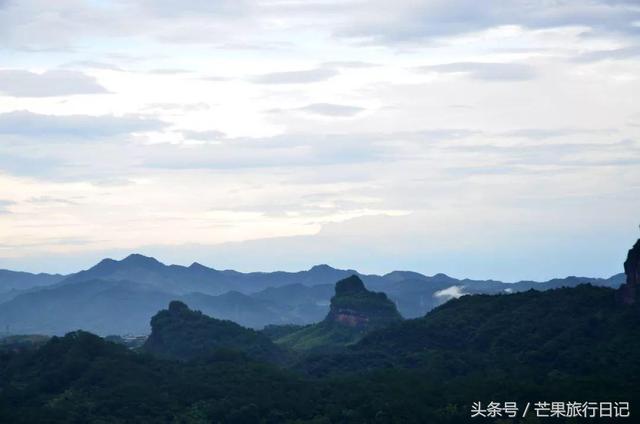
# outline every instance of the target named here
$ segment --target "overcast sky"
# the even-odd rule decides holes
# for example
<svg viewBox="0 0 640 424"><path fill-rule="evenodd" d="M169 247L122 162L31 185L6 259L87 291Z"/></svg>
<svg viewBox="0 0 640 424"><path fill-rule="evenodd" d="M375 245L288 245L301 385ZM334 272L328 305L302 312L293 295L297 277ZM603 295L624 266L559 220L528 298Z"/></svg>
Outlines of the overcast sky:
<svg viewBox="0 0 640 424"><path fill-rule="evenodd" d="M109 255L118 259L134 251L154 255L165 262L188 264L196 260L212 267L244 270L303 269L319 263L377 273L400 269L473 278L540 279L570 275L607 276L621 271L626 252L640 234L640 6L636 0L393 0L181 0L0 0L0 267L33 271L73 272Z"/></svg>

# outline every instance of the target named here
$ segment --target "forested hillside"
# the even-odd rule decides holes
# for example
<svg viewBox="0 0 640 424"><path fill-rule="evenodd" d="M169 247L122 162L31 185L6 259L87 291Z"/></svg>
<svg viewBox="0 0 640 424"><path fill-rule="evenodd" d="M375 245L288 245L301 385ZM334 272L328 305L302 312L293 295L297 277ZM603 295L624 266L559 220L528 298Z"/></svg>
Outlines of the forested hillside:
<svg viewBox="0 0 640 424"><path fill-rule="evenodd" d="M421 318L403 321L367 334L361 341L338 352L304 354L284 368L255 361L243 347L252 345L244 330L231 324L216 324L176 303L156 317L156 325L159 329L170 321L170 314L185 315L178 326L172 324L163 331L165 348L173 352L193 352L195 339L205 344L217 337L195 361L165 361L168 350L158 351L158 357L130 350L87 333L77 332L22 351L3 350L0 357L0 421L18 423L117 422L154 423L161 422L290 423L446 423L469 422L470 407L474 401L505 400L520 402L565 400L640 401L640 313L635 305L619 305L612 289L581 286L574 288L516 294L469 296L447 303ZM243 334L241 346L235 337L204 336L221 325L234 334Z"/></svg>

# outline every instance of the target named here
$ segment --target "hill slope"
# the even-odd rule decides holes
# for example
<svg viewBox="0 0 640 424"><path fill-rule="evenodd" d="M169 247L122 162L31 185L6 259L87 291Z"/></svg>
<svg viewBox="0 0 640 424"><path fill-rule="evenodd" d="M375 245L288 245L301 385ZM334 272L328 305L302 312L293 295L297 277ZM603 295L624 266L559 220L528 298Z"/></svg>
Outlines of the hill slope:
<svg viewBox="0 0 640 424"><path fill-rule="evenodd" d="M523 378L533 378L538 373L546 373L555 370L562 375L575 377L606 372L612 377L627 381L630 375L640 376L640 331L640 311L636 308L616 303L614 289L582 285L577 287L557 289L541 292L533 290L517 294L464 296L446 303L430 312L423 318L407 320L371 332L337 358L320 357L310 358L300 367L313 374L320 375L330 372L364 369L391 364L403 367L440 369L444 366L458 362L459 370L451 369L447 372L469 371L474 366L487 370L496 369L510 369L510 373L523 374Z"/></svg>
<svg viewBox="0 0 640 424"><path fill-rule="evenodd" d="M151 320L152 331L142 348L143 351L168 359L188 360L207 357L222 349L228 349L241 352L254 359L270 362L278 362L283 356L284 352L262 334L229 321L218 320L207 316L198 311L190 310L184 303L177 301L171 301L168 309L158 312Z"/></svg>

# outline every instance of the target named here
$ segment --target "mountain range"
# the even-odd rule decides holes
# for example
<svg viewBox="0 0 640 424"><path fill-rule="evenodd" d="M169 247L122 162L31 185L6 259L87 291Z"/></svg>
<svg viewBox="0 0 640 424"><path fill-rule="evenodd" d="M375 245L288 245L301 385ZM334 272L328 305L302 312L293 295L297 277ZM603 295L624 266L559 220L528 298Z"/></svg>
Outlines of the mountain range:
<svg viewBox="0 0 640 424"><path fill-rule="evenodd" d="M23 423L111 422L116 423L288 423L292 424L365 423L391 423L540 422L539 417L550 417L551 404L574 405L571 410L581 413L568 415L563 407L554 422L611 422L613 417L630 417L640 400L640 301L640 240L625 261L626 282L616 290L587 284L539 291L461 296L438 306L421 317L404 320L387 294L371 291L355 273L337 282L325 318L316 324L272 326L259 331L194 310L182 301L172 300L151 318L151 334L141 343L131 344L128 337L99 337L85 331L73 331L60 338L33 335L0 337L0 422ZM97 299L119 299L119 311L96 310L94 315L114 316L127 310L127 302L140 302L133 292L150 300L159 293L168 297L216 295L162 292L162 285L121 280L83 279L57 282L52 287L17 296L9 303L50 290L51 305L68 305L85 314L90 312L85 301L94 292ZM42 318L58 319L52 310L44 310ZM219 296L251 296L233 290ZM508 398L513 417L500 406ZM501 411L500 417L488 416L489 409ZM271 299L280 287L265 290ZM307 299L298 286L297 299ZM388 284L403 284L406 280L396 279ZM72 301L59 304L55 296ZM472 419L477 410L485 414ZM450 285L443 275L437 278Z"/></svg>
<svg viewBox="0 0 640 424"><path fill-rule="evenodd" d="M39 274L0 270L0 332L55 335L81 329L102 335L115 334L146 334L150 332L149 319L174 299L215 318L231 320L246 327L259 328L271 324L290 324L305 325L321 321L328 314L335 282L356 275L369 290L385 292L404 318L419 317L446 301L464 294L521 292L531 289L544 290L561 287L571 287L584 283L615 288L624 282L624 274L618 274L606 279L583 277L569 277L540 282L526 281L507 283L491 280L456 279L443 274L430 276L408 271L396 271L383 275L362 274L354 270L335 269L327 265L317 265L303 272L258 272L244 273L231 270L219 270L195 263L188 266L166 265L153 258L133 253L122 260L104 259L91 268L67 275Z"/></svg>

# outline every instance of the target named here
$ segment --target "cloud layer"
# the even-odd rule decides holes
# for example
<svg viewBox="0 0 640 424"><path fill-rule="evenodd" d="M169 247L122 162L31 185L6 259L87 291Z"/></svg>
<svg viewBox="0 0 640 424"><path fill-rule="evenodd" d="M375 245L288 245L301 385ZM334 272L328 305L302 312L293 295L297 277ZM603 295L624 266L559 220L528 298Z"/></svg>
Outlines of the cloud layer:
<svg viewBox="0 0 640 424"><path fill-rule="evenodd" d="M36 73L23 70L0 70L0 93L11 96L18 97L44 97L63 96L83 94L92 94L107 93L107 90L97 82L95 78L91 77L79 72L64 70L51 70L41 73Z"/></svg>
<svg viewBox="0 0 640 424"><path fill-rule="evenodd" d="M488 81L519 81L532 79L535 75L534 69L530 66L522 64L512 63L497 63L475 62L457 62L423 67L422 70L443 73L459 73L466 74L473 78Z"/></svg>
<svg viewBox="0 0 640 424"><path fill-rule="evenodd" d="M231 0L215 1L0 1L0 45L3 50L0 97L0 266L16 264L40 271L45 263L70 268L82 256L88 265L102 254L145 249L169 262L199 260L217 267L298 269L322 262L377 272L402 269L480 278L543 279L568 273L607 276L617 271L637 224L640 196L640 54L640 9L636 2L605 0L481 2L468 0L330 1Z"/></svg>
<svg viewBox="0 0 640 424"><path fill-rule="evenodd" d="M52 115L38 114L23 110L0 114L0 134L30 137L34 140L44 141L66 137L77 139L90 139L156 130L160 130L168 124L156 119L151 119L133 115L127 115L119 117L113 116L65 115Z"/></svg>

